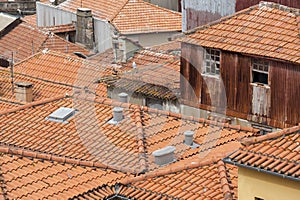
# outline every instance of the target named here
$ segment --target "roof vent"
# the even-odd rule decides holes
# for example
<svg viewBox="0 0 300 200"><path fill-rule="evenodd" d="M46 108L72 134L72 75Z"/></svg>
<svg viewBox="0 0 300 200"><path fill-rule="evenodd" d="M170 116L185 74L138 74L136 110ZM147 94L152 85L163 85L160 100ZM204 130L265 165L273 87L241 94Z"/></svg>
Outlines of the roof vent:
<svg viewBox="0 0 300 200"><path fill-rule="evenodd" d="M174 153L176 149L174 146L168 146L161 149L155 151L151 154L153 155L155 159L155 163L158 165L165 165L174 162L176 160L174 154Z"/></svg>
<svg viewBox="0 0 300 200"><path fill-rule="evenodd" d="M185 131L184 134L185 138L184 143L189 146L192 146L193 144L193 137L195 133L192 131Z"/></svg>
<svg viewBox="0 0 300 200"><path fill-rule="evenodd" d="M122 121L124 117L123 114L123 108L119 107L114 107L113 110L113 118L109 121L107 122L110 124L116 125L117 124L121 121Z"/></svg>
<svg viewBox="0 0 300 200"><path fill-rule="evenodd" d="M193 131L188 130L190 131L185 131L184 134L185 137L184 142L185 144L193 148L195 148L199 146L199 145L194 142L194 136L195 132Z"/></svg>
<svg viewBox="0 0 300 200"><path fill-rule="evenodd" d="M55 122L68 123L67 120L71 117L76 113L76 110L72 108L62 107L58 109L48 116L46 119L47 120Z"/></svg>
<svg viewBox="0 0 300 200"><path fill-rule="evenodd" d="M19 82L15 83L16 85L16 99L20 100L21 101L28 102L32 102L33 98L33 89L32 91L33 86L32 83L26 82Z"/></svg>
<svg viewBox="0 0 300 200"><path fill-rule="evenodd" d="M119 101L123 103L128 103L128 94L123 92L124 93L121 93L117 96L119 96Z"/></svg>

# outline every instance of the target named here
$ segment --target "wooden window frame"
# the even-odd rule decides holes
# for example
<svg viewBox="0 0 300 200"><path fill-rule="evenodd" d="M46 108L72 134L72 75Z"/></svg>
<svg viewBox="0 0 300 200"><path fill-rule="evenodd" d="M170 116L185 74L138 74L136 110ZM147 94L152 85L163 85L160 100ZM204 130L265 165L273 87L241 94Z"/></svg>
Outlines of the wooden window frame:
<svg viewBox="0 0 300 200"><path fill-rule="evenodd" d="M257 58L253 58L252 60L251 67L252 83L258 84L269 85L269 73L270 65L269 61L267 61L263 59ZM262 79L263 80L258 80L258 79Z"/></svg>
<svg viewBox="0 0 300 200"><path fill-rule="evenodd" d="M203 70L202 74L204 75L208 75L218 77L220 76L221 55L221 51L217 49L209 48L204 48L203 66Z"/></svg>

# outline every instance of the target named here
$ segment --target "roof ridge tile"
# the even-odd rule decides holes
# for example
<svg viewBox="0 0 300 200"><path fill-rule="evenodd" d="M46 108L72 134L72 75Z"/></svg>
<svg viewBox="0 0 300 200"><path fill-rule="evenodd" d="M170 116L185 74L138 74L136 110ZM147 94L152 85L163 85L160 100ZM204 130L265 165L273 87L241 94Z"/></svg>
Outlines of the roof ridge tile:
<svg viewBox="0 0 300 200"><path fill-rule="evenodd" d="M229 184L227 177L226 169L225 167L225 163L221 160L217 163L218 165L218 172L220 177L221 187L222 185L222 190L224 195L224 199L228 200L233 199Z"/></svg>
<svg viewBox="0 0 300 200"><path fill-rule="evenodd" d="M13 109L9 109L2 111L0 111L0 116L3 115L9 114L12 113L19 111L35 106L41 105L58 100L65 98L68 95L64 94L66 95L59 95L55 97L48 98L37 101L31 102L32 103L27 103L27 104L12 108Z"/></svg>
<svg viewBox="0 0 300 200"><path fill-rule="evenodd" d="M273 139L296 132L300 130L300 123L299 125L292 127L284 129L280 131L272 132L265 135L257 136L255 137L245 138L241 140L241 144L248 146L253 144L262 142L266 140Z"/></svg>

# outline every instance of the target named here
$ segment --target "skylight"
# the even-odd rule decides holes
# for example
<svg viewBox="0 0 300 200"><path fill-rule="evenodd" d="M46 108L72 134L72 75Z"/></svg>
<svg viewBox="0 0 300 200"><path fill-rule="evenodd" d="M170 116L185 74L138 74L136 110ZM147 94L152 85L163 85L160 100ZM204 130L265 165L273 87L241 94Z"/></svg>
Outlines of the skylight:
<svg viewBox="0 0 300 200"><path fill-rule="evenodd" d="M72 108L62 107L61 107L52 113L47 117L46 116L46 120L53 121L53 122L68 123L67 120L75 114L76 110Z"/></svg>

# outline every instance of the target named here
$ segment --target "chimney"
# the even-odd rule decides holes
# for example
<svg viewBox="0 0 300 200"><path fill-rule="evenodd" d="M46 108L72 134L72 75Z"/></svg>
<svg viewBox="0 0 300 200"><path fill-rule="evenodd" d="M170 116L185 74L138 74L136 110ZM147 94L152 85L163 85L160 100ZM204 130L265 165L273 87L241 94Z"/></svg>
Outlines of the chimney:
<svg viewBox="0 0 300 200"><path fill-rule="evenodd" d="M195 131L186 131L184 132L185 140L184 138L184 143L189 146L193 146L193 137L195 133L193 132Z"/></svg>
<svg viewBox="0 0 300 200"><path fill-rule="evenodd" d="M114 62L117 63L121 62L126 63L129 58L133 57L134 53L142 48L140 44L138 44L138 42L133 41L128 38L124 37L126 36L120 36L117 35L113 36L113 42L112 40L113 46L114 58Z"/></svg>
<svg viewBox="0 0 300 200"><path fill-rule="evenodd" d="M87 48L92 49L94 48L94 30L92 13L91 9L85 8L78 8L77 11L77 17L76 30L76 34L75 38L76 42L80 43L86 46Z"/></svg>
<svg viewBox="0 0 300 200"><path fill-rule="evenodd" d="M154 156L156 164L161 166L167 164L174 162L175 160L174 151L175 153L176 148L172 146L167 146L163 148L155 151L151 154Z"/></svg>
<svg viewBox="0 0 300 200"><path fill-rule="evenodd" d="M113 121L115 121L117 123L121 121L122 121L123 117L124 119L123 114L123 108L119 107L115 107L114 109L113 107Z"/></svg>
<svg viewBox="0 0 300 200"><path fill-rule="evenodd" d="M123 92L124 93L121 93L117 96L119 96L119 101L123 103L128 103L128 94Z"/></svg>
<svg viewBox="0 0 300 200"><path fill-rule="evenodd" d="M32 102L33 98L33 89L32 91L33 86L32 83L24 82L18 82L14 83L16 84L16 99L17 99L24 102Z"/></svg>

